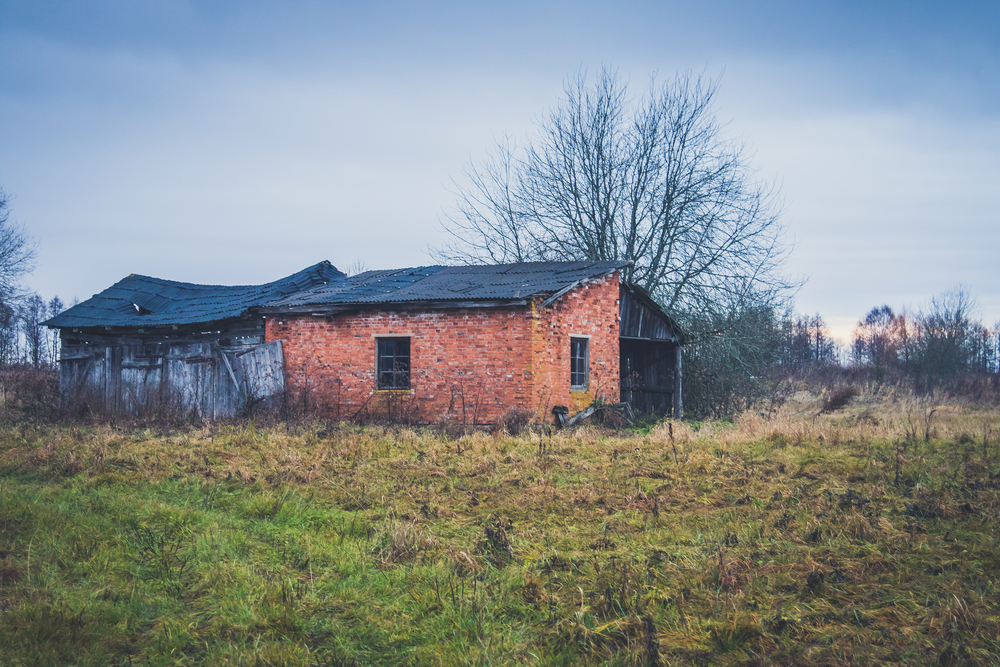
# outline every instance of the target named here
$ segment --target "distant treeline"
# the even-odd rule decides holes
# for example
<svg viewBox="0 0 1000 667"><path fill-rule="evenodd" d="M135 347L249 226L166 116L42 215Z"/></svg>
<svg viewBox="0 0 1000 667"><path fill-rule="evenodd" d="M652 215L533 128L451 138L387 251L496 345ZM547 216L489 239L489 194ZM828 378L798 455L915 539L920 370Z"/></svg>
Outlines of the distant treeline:
<svg viewBox="0 0 1000 667"><path fill-rule="evenodd" d="M59 333L42 325L43 322L65 310L66 306L57 295L47 302L39 294L35 293L6 303L0 300L0 368L16 365L27 365L37 368L54 367L59 359Z"/></svg>
<svg viewBox="0 0 1000 667"><path fill-rule="evenodd" d="M690 416L726 418L742 411L776 402L797 382L825 386L863 382L905 384L918 394L939 390L990 402L1000 402L1000 322L989 329L976 314L975 302L968 290L960 287L937 296L922 310L895 312L889 305L875 307L857 323L851 340L845 346L833 339L821 315L806 316L773 306L756 305L743 309L729 310L717 316L709 313L684 319L690 342L684 349L684 408Z"/></svg>
<svg viewBox="0 0 1000 667"><path fill-rule="evenodd" d="M849 353L850 363L855 367L868 369L874 380L879 381L907 376L931 383L961 374L997 374L1000 357L998 346L998 326L988 329L975 314L974 302L967 290L959 288L933 298L926 311L896 313L887 305L874 308L857 324Z"/></svg>

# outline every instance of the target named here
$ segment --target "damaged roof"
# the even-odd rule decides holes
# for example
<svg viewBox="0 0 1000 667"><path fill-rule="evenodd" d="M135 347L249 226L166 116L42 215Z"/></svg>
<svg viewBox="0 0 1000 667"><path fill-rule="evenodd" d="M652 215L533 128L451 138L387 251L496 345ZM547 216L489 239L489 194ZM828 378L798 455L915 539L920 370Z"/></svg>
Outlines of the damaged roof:
<svg viewBox="0 0 1000 667"><path fill-rule="evenodd" d="M287 277L263 285L239 286L200 285L173 281L133 274L94 296L42 323L53 328L117 327L152 327L211 322L241 316L249 309L346 277L328 261L323 261Z"/></svg>
<svg viewBox="0 0 1000 667"><path fill-rule="evenodd" d="M522 302L531 297L557 294L584 283L601 278L629 265L622 261L581 261L577 262L540 262L494 265L458 266L430 266L395 270L371 271L315 287L270 303L262 309L266 312L280 312L316 306L354 306L432 302L442 303L497 302Z"/></svg>
<svg viewBox="0 0 1000 667"><path fill-rule="evenodd" d="M349 277L325 261L278 281L258 286L222 286L189 284L133 274L93 297L44 322L48 326L56 328L117 327L152 327L206 323L240 316L252 309L279 313L326 306L340 308L374 305L434 303L438 305L524 303L528 298L544 296L553 299L577 286L606 276L628 265L622 261L539 262L498 265L461 266L430 266L393 270L370 271Z"/></svg>

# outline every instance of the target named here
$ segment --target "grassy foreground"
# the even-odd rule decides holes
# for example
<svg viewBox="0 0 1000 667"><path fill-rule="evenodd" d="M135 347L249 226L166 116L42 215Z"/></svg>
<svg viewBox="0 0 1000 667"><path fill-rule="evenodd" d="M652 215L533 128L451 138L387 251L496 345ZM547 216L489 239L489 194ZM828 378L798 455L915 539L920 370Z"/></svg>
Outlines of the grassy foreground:
<svg viewBox="0 0 1000 667"><path fill-rule="evenodd" d="M645 433L613 434L590 428L517 437L483 433L451 439L428 431L318 424L270 427L224 424L169 432L18 425L0 428L0 659L4 665L471 665L837 664L996 664L1000 659L1000 565L998 481L1000 474L1000 411L866 396L838 413L816 416L822 401L803 392L771 420L749 413L733 424L662 424Z"/></svg>

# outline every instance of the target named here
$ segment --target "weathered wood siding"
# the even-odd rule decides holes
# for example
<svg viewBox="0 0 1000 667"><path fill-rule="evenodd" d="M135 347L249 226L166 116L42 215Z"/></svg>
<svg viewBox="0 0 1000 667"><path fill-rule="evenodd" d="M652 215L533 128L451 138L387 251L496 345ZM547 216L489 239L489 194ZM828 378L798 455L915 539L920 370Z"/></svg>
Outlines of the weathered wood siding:
<svg viewBox="0 0 1000 667"><path fill-rule="evenodd" d="M632 338L659 341L674 341L676 335L669 322L665 321L662 317L644 303L636 293L630 290L627 286L623 286L620 295L620 337L625 338Z"/></svg>
<svg viewBox="0 0 1000 667"><path fill-rule="evenodd" d="M202 417L217 416L216 408L217 402L215 379L216 355L210 342L175 344L166 358L167 385L178 391L178 399L182 406L186 406L188 410Z"/></svg>
<svg viewBox="0 0 1000 667"><path fill-rule="evenodd" d="M276 400L285 390L281 341L227 347L213 342L168 342L151 344L95 345L64 346L60 366L60 383L64 400L83 398L100 401L108 410L136 413L164 407L205 418L232 416L245 409Z"/></svg>

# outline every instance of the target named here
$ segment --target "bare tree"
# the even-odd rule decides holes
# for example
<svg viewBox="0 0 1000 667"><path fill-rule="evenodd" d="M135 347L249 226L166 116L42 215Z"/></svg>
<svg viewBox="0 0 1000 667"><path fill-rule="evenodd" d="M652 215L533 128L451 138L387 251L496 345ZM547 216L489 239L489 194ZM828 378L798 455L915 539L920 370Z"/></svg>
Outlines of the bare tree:
<svg viewBox="0 0 1000 667"><path fill-rule="evenodd" d="M926 312L920 315L920 337L921 371L927 376L946 376L973 369L973 350L972 345L976 338L975 328L982 327L975 314L978 309L976 301L967 287L960 285L953 289L933 297Z"/></svg>
<svg viewBox="0 0 1000 667"><path fill-rule="evenodd" d="M352 277L366 272L370 270L370 268L364 260L360 258L356 258L346 270L346 274Z"/></svg>
<svg viewBox="0 0 1000 667"><path fill-rule="evenodd" d="M57 365L60 356L61 342L60 333L58 329L52 329L50 333L50 339L48 343L49 356L49 360L52 365ZM48 303L48 317L54 317L64 311L66 307L62 300L58 296L54 296Z"/></svg>
<svg viewBox="0 0 1000 667"><path fill-rule="evenodd" d="M782 323L787 341L784 364L791 367L830 364L837 363L838 350L836 343L830 336L829 330L822 316L818 313L813 316L799 315L794 317L789 314Z"/></svg>
<svg viewBox="0 0 1000 667"><path fill-rule="evenodd" d="M19 317L18 310L5 303L0 302L0 366L8 366L18 362Z"/></svg>
<svg viewBox="0 0 1000 667"><path fill-rule="evenodd" d="M991 330L978 321L971 324L968 338L969 370L974 373L983 375L997 372L998 359L997 354L997 329Z"/></svg>
<svg viewBox="0 0 1000 667"><path fill-rule="evenodd" d="M725 418L750 408L757 402L762 401L789 369L782 367L786 337L781 313L773 306L746 304L723 314L712 309L687 317L688 327L700 333L685 348L684 377L684 409L694 415L706 417Z"/></svg>
<svg viewBox="0 0 1000 667"><path fill-rule="evenodd" d="M24 294L21 282L22 277L33 270L34 266L36 243L21 226L10 220L9 206L10 202L8 195L0 187L0 303L12 304Z"/></svg>
<svg viewBox="0 0 1000 667"><path fill-rule="evenodd" d="M21 311L20 321L23 328L25 362L37 368L47 364L48 360L47 348L48 344L48 337L41 323L47 318L47 307L45 301L37 294L33 294L25 299Z"/></svg>
<svg viewBox="0 0 1000 667"><path fill-rule="evenodd" d="M856 326L853 337L852 346L854 361L857 366L871 368L876 381L881 382L885 380L888 373L899 366L900 340L900 320L888 304L872 309Z"/></svg>
<svg viewBox="0 0 1000 667"><path fill-rule="evenodd" d="M521 145L505 137L481 166L466 166L467 183L456 183L457 207L442 223L454 241L432 252L440 261L507 262L548 259L575 260L626 260L634 263L624 270L624 278L647 289L662 305L676 312L695 312L725 304L766 301L793 285L779 272L788 250L782 242L781 203L776 187L759 180L750 163L753 156L742 141L726 139L713 111L718 82L684 73L661 85L652 77L648 89L637 99L628 97L628 85L616 73L604 68L591 86L583 72L567 80L564 98L538 124L536 135Z"/></svg>

